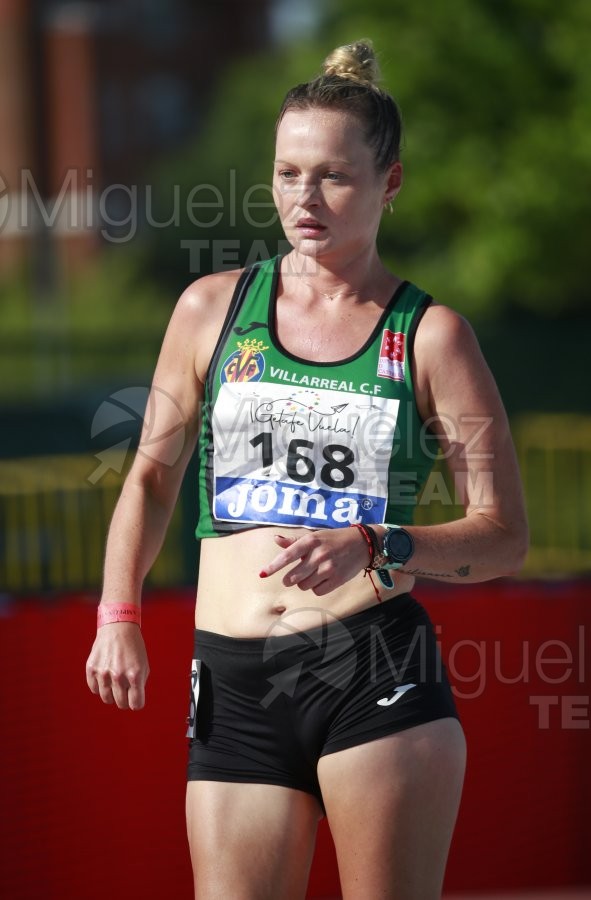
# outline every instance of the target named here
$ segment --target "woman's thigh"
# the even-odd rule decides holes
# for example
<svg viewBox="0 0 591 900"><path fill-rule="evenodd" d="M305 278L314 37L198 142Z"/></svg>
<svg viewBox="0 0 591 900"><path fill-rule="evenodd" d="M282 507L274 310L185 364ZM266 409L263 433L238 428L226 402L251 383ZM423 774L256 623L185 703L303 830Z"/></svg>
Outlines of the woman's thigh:
<svg viewBox="0 0 591 900"><path fill-rule="evenodd" d="M318 774L328 818L336 848L343 900L378 897L388 900L439 900L449 847L460 801L465 765L465 742L461 727L457 719L445 718L324 756L319 761Z"/></svg>
<svg viewBox="0 0 591 900"><path fill-rule="evenodd" d="M311 794L276 785L206 781L189 781L186 805L188 835L193 869L196 900L275 900L279 897L289 900L302 900L305 895L313 855L317 824L321 812L319 803Z"/></svg>

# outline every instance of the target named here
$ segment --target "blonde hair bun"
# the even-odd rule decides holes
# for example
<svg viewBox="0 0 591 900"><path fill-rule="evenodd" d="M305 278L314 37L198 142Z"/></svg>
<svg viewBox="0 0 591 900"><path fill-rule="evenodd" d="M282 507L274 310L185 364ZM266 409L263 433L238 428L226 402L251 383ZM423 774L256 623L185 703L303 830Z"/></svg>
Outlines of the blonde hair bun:
<svg viewBox="0 0 591 900"><path fill-rule="evenodd" d="M341 46L332 51L324 61L323 69L324 75L341 77L362 84L375 87L380 77L380 72L371 40L364 39L353 43Z"/></svg>

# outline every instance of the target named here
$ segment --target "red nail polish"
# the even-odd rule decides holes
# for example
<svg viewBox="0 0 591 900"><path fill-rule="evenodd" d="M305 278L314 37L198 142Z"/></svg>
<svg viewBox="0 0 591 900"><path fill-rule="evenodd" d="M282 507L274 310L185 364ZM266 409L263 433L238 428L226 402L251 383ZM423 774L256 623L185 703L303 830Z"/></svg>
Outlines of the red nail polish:
<svg viewBox="0 0 591 900"><path fill-rule="evenodd" d="M259 577L261 578L265 578L268 577L267 573L263 570L259 573Z"/></svg>

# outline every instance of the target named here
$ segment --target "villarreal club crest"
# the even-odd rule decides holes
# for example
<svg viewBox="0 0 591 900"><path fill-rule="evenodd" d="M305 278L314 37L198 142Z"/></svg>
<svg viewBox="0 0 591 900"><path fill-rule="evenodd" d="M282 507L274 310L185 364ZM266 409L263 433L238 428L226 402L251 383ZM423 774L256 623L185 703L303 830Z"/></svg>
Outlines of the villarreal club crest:
<svg viewBox="0 0 591 900"><path fill-rule="evenodd" d="M263 375L265 367L265 360L262 351L268 349L261 340L247 339L238 343L238 349L230 354L221 367L220 378L221 383L253 382L260 381Z"/></svg>

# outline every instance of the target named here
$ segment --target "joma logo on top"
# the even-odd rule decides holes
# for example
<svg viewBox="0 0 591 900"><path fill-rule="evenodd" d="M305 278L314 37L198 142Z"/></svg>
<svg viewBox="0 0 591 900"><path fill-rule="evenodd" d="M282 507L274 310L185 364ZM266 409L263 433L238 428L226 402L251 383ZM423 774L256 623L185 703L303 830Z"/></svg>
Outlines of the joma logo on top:
<svg viewBox="0 0 591 900"><path fill-rule="evenodd" d="M385 501L380 498L331 492L330 490L296 488L279 482L269 483L257 483L249 480L241 481L221 477L216 480L215 517L224 520L261 521L261 516L266 516L269 522L280 522L293 524L318 523L332 523L343 525L382 520ZM362 508L365 515L359 515Z"/></svg>

